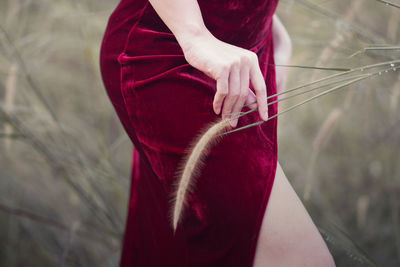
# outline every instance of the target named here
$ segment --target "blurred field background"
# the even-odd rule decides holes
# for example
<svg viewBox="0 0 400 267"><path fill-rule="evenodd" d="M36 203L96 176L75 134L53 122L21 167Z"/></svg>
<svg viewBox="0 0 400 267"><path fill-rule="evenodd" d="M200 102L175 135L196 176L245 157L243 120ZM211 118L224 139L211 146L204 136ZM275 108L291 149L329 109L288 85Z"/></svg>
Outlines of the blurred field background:
<svg viewBox="0 0 400 267"><path fill-rule="evenodd" d="M132 146L115 113L104 89L100 75L98 58L101 41L108 18L117 4L118 0L2 0L0 4L0 238L0 266L118 266L128 202ZM318 99L279 117L279 159L286 174L325 238L338 266L400 266L400 86L399 71L390 70ZM296 65L332 68L354 68L370 64L400 59L400 49L369 50L350 56L366 47L377 46L398 46L400 42L400 9L375 0L280 0L277 12L291 35L294 49L291 65ZM289 67L288 89L334 74L339 71ZM280 111L306 98L302 97L280 102Z"/></svg>

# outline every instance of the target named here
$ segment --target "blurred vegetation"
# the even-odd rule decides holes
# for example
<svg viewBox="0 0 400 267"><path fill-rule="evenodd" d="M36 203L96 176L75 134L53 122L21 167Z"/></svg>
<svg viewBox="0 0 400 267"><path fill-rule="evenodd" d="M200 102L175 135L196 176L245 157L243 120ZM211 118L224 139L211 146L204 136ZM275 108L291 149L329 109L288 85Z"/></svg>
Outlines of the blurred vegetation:
<svg viewBox="0 0 400 267"><path fill-rule="evenodd" d="M117 117L104 89L100 75L98 58L101 41L108 18L119 1L103 0L60 1L40 0L3 0L0 4L0 266L118 266L128 201L132 146ZM383 72L311 102L278 118L279 160L292 184L319 228L339 266L400 266L400 103L400 81L398 71ZM332 68L355 68L370 64L400 59L399 49L362 50L372 46L398 46L400 42L400 9L375 0L281 0L277 11L292 37L294 51L291 64ZM337 73L337 71L290 67L287 89ZM302 97L280 102L280 111L306 98Z"/></svg>

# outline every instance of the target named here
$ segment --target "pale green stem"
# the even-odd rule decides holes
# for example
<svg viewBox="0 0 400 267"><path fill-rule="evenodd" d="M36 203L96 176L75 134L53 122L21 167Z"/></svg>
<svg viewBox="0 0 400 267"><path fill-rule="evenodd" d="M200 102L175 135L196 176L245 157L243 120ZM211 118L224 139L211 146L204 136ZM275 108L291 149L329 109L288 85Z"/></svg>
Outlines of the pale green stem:
<svg viewBox="0 0 400 267"><path fill-rule="evenodd" d="M370 47L366 47L362 49L357 51L348 57L349 58L353 57L357 55L365 52L371 50L400 50L400 46L374 46Z"/></svg>
<svg viewBox="0 0 400 267"><path fill-rule="evenodd" d="M378 46L374 47L367 47L363 49L365 50L400 50L400 46Z"/></svg>
<svg viewBox="0 0 400 267"><path fill-rule="evenodd" d="M275 64L271 64L269 65L273 65L277 67L288 67L297 68L314 69L326 70L339 71L348 71L352 69L347 68L340 68L318 67L313 66L297 65L287 65Z"/></svg>
<svg viewBox="0 0 400 267"><path fill-rule="evenodd" d="M335 81L316 87L303 91L297 93L280 99L270 102L266 105L269 105L285 100L292 98L299 95L305 94L311 91L317 90L324 87L339 83L346 81L355 79L355 78L367 76L369 74L363 74L361 75L357 75L349 77L339 81ZM257 108L245 112L241 112L229 113L229 115L243 114L244 115L257 110ZM274 97L276 95L274 95L270 97Z"/></svg>
<svg viewBox="0 0 400 267"><path fill-rule="evenodd" d="M352 69L348 71L335 74L331 75L303 85L286 90L277 94L272 95L267 97L267 99L296 90L301 88L310 86L314 84L338 77L358 71L362 71L373 68L377 67L381 67L387 65L392 65L400 63L400 60L393 60L389 61L373 64L360 67ZM245 105L243 106L247 106L255 103L258 101L253 102Z"/></svg>
<svg viewBox="0 0 400 267"><path fill-rule="evenodd" d="M392 68L384 70L378 72L366 74L366 75L359 78L357 78L345 83L324 91L320 93L290 107L285 110L274 115L268 118L268 120L264 121L262 120L233 130L217 135L220 136L224 135L238 131L255 126L259 125L271 119L288 112L313 100L327 94L340 89L344 87L352 84L359 81L363 80L390 70ZM253 109L238 116L230 118L233 120L245 115L256 110L257 109Z"/></svg>
<svg viewBox="0 0 400 267"><path fill-rule="evenodd" d="M400 5L396 4L393 3L388 1L382 0L376 0L376 1L386 4L386 5L398 8L400 8Z"/></svg>

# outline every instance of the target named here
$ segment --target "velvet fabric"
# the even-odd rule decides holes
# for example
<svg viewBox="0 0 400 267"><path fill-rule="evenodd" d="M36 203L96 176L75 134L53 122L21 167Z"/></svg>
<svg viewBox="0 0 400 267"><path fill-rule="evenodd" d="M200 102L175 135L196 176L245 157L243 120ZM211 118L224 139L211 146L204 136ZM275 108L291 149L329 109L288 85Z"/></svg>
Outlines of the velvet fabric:
<svg viewBox="0 0 400 267"><path fill-rule="evenodd" d="M212 267L232 266L253 267L255 252L263 218L274 181L277 162L277 118L272 119L260 125L227 135L211 148L196 180L195 189L188 197L188 202L174 236L169 214L172 184L175 178L175 173L189 145L205 126L219 118L213 111L212 105L217 82L188 64L176 39L147 0L121 0L109 18L100 50L100 65L104 86L125 130L134 144L128 212L120 262L120 267L163 266ZM268 96L276 93L275 72L273 54L272 16L277 6L277 0L198 0L206 27L220 40L257 52L260 67L265 78ZM261 120L257 111L238 119L238 127ZM270 116L277 113L278 108L277 103L268 106Z"/></svg>

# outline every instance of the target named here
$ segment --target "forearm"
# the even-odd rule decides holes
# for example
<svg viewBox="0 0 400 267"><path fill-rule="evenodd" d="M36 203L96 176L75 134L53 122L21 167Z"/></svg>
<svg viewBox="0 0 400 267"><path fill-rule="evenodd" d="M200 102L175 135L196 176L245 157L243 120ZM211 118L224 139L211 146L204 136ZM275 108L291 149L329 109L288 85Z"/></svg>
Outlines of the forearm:
<svg viewBox="0 0 400 267"><path fill-rule="evenodd" d="M289 63L292 52L292 44L291 39L286 29L276 14L273 17L273 36L275 55L276 63L279 64L287 64Z"/></svg>
<svg viewBox="0 0 400 267"><path fill-rule="evenodd" d="M181 47L185 50L190 44L191 40L197 36L205 34L210 34L205 25L203 19L200 8L198 4L197 0L148 0L154 9L163 21L175 36L177 40Z"/></svg>
<svg viewBox="0 0 400 267"><path fill-rule="evenodd" d="M258 58L256 53L247 49L222 41L215 37L206 27L202 16L200 7L197 0L148 0L161 19L175 36L183 51L184 56L187 62L192 66L216 81L215 85L216 91L213 102L213 109L216 114L222 114L222 119L231 118L231 126L236 127L239 118L233 118L235 114L239 113L243 107L244 103L249 104L249 108L258 108L259 115L264 121L268 120L267 91L264 77L260 67ZM250 87L250 84L253 86L254 93Z"/></svg>

